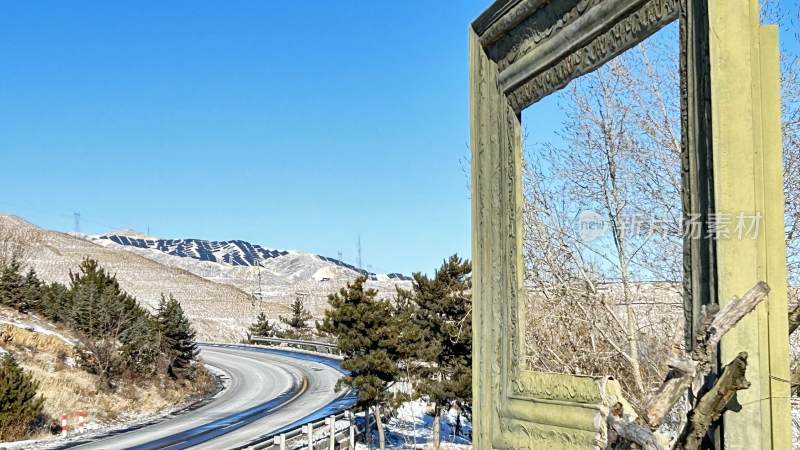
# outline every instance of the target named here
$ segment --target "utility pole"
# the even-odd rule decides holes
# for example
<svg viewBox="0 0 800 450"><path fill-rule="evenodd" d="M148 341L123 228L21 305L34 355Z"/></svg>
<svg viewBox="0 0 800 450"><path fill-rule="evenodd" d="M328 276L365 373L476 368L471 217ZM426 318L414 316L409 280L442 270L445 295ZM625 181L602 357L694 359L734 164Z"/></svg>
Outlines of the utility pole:
<svg viewBox="0 0 800 450"><path fill-rule="evenodd" d="M75 212L73 213L74 219L74 230L76 234L80 234L80 212Z"/></svg>
<svg viewBox="0 0 800 450"><path fill-rule="evenodd" d="M259 310L261 311L263 307L263 296L261 275L261 271L262 267L259 262L257 265L257 278L258 290L252 293L252 306L256 307L255 306L255 302L257 298L259 302Z"/></svg>
<svg viewBox="0 0 800 450"><path fill-rule="evenodd" d="M261 310L263 306L263 297L262 282L261 271L262 267L261 267L260 263L259 263L257 271L258 281L258 290L259 306L259 310Z"/></svg>
<svg viewBox="0 0 800 450"><path fill-rule="evenodd" d="M308 305L308 300L310 297L311 293L308 291L295 291L295 299L299 300L302 303L304 307Z"/></svg>

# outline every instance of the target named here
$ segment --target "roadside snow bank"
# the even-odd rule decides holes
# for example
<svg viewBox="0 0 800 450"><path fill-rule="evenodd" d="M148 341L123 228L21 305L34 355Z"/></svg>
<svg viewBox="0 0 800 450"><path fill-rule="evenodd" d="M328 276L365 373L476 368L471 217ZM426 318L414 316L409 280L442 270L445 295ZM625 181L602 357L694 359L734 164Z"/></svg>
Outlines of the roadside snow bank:
<svg viewBox="0 0 800 450"><path fill-rule="evenodd" d="M393 449L424 448L428 446L431 439L434 419L430 412L430 405L422 399L404 403L398 408L385 426L386 438L386 448ZM458 410L452 409L441 418L441 449L471 449L471 424L466 417L459 415ZM378 436L373 424L373 446L377 445ZM358 449L367 450L365 445L359 444ZM358 419L364 420L363 416Z"/></svg>

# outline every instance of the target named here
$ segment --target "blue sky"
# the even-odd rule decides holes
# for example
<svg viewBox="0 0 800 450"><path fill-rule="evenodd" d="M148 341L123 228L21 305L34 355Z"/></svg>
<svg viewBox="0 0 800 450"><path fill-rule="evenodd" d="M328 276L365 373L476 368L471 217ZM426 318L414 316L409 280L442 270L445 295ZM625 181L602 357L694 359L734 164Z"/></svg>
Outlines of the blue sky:
<svg viewBox="0 0 800 450"><path fill-rule="evenodd" d="M243 239L270 247L305 250L356 262L356 238L361 235L364 263L377 272L429 272L451 253L469 256L468 111L467 24L491 3L487 0L374 2L338 1L306 2L208 1L132 2L4 2L0 10L0 158L4 166L0 211L17 214L45 228L72 231L74 211L81 212L81 232L98 233L117 228L132 228L167 238ZM550 138L561 125L555 97L525 112L526 130L538 140ZM798 0L782 0L782 4L796 6Z"/></svg>
<svg viewBox="0 0 800 450"><path fill-rule="evenodd" d="M468 108L467 24L487 6L488 1L451 2L313 2L252 2L5 2L0 13L0 150L4 166L0 211L14 213L48 229L73 230L73 211L81 212L81 232L96 233L120 227L147 230L156 236L247 240L272 247L306 250L355 261L357 235L361 234L364 262L377 271L429 271L451 253L470 254L467 164L469 131Z"/></svg>

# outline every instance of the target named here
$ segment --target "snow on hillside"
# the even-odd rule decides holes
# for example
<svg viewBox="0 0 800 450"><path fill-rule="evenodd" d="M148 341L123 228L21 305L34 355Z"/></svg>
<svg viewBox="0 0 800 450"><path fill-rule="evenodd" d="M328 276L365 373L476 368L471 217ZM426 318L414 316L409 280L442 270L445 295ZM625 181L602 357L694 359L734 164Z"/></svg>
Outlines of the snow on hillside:
<svg viewBox="0 0 800 450"><path fill-rule="evenodd" d="M315 318L321 318L327 306L327 296L365 272L335 259L304 252L269 249L242 241L206 241L195 239L161 239L131 230L119 230L100 236L77 235L41 229L15 216L0 215L0 231L6 228L26 237L31 250L25 259L26 264L36 270L45 281L68 283L70 271L75 271L86 256L95 259L111 273L116 274L122 288L135 297L145 306L155 309L162 293L171 294L178 299L197 330L200 340L226 342L237 341L244 337L246 329L262 310L272 320L289 313L288 305L299 295ZM394 295L396 286L410 288L410 281L397 274L381 275L371 274L367 286L376 289L383 298Z"/></svg>
<svg viewBox="0 0 800 450"><path fill-rule="evenodd" d="M12 317L8 318L0 315L0 325L6 324L42 335L52 336L64 342L66 345L73 346L77 345L77 340L76 340L61 333L34 323L20 321L20 320Z"/></svg>
<svg viewBox="0 0 800 450"><path fill-rule="evenodd" d="M211 241L196 239L161 239L144 237L139 233L124 230L109 234L97 236L95 240L108 240L122 246L132 246L137 248L152 249L175 256L192 258L204 261L218 262L238 266L249 266L262 265L263 261L285 255L286 251L272 250L240 240L226 241Z"/></svg>
<svg viewBox="0 0 800 450"><path fill-rule="evenodd" d="M226 342L237 341L243 337L245 330L261 310L273 317L288 313L288 307L274 302L253 302L250 294L230 284L219 283L174 266L165 265L151 259L121 249L98 245L87 239L64 233L41 229L15 216L0 215L0 230L7 229L26 237L29 249L24 261L28 267L33 267L44 281L68 283L70 271L75 271L86 256L98 260L103 267L116 276L123 289L135 297L146 307L155 309L162 293L171 294L180 301L202 340Z"/></svg>
<svg viewBox="0 0 800 450"><path fill-rule="evenodd" d="M409 278L399 274L379 275L362 270L336 259L305 252L270 249L241 240L225 241L211 241L196 239L161 239L153 237L144 237L141 233L129 231L130 235L124 235L119 232L87 237L93 242L104 247L129 251L167 266L184 270L213 282L232 286L252 295L256 300L256 304L266 303L288 305L297 295L301 295L307 307L316 318L321 317L327 305L327 296L362 274L369 276L367 286L376 289L382 297L395 294L395 286L410 288Z"/></svg>
<svg viewBox="0 0 800 450"><path fill-rule="evenodd" d="M290 251L269 249L243 240L219 241L213 241L198 239L161 239L145 235L133 230L118 230L107 234L90 237L93 241L102 241L106 240L122 246L128 246L143 249L150 249L175 256L186 257L203 261L217 262L235 266L270 266L270 260L288 255ZM338 266L377 280L378 275L336 259L319 255L313 255L323 261ZM382 275L382 279L410 280L410 278L398 273Z"/></svg>

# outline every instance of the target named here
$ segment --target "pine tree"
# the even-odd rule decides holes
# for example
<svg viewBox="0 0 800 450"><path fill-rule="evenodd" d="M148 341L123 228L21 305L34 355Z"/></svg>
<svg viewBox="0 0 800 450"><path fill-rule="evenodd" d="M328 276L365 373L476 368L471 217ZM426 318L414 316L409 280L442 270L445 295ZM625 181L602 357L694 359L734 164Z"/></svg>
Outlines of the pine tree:
<svg viewBox="0 0 800 450"><path fill-rule="evenodd" d="M167 371L172 378L186 377L191 378L191 367L199 352L195 339L196 335L183 311L179 302L170 295L168 299L162 295L157 314L158 327L161 335L161 344L162 352L167 355L168 361Z"/></svg>
<svg viewBox="0 0 800 450"><path fill-rule="evenodd" d="M9 264L4 266L0 275L0 304L20 309L25 309L25 279L20 272L20 263L16 260L12 260Z"/></svg>
<svg viewBox="0 0 800 450"><path fill-rule="evenodd" d="M287 318L279 315L279 320L290 327L285 331L281 333L281 337L296 339L308 338L310 334L311 329L307 323L313 317L310 313L304 306L301 297L297 295L291 306L291 316Z"/></svg>
<svg viewBox="0 0 800 450"><path fill-rule="evenodd" d="M137 306L135 301L122 291L115 276L110 275L94 260L86 257L79 266L80 273L70 273L70 292L73 298L73 308L70 318L74 328L92 338L103 338L113 331L119 329L119 325L115 319L129 312Z"/></svg>
<svg viewBox="0 0 800 450"><path fill-rule="evenodd" d="M345 385L358 390L358 406L367 408L372 407L378 428L380 448L384 450L385 444L381 409L391 399L387 389L399 376L399 369L396 362L397 346L396 333L397 325L390 302L376 299L377 292L372 289L364 289L365 277L360 277L337 292L328 297L331 308L326 311L324 320L318 327L319 331L335 337L338 349L344 357L342 367L351 373L340 379L338 385Z"/></svg>
<svg viewBox="0 0 800 450"><path fill-rule="evenodd" d="M147 314L145 315L136 315L125 331L120 337L120 341L123 345L120 351L123 365L134 372L145 375L156 374L159 360L162 356L161 347L161 337L157 318Z"/></svg>
<svg viewBox="0 0 800 450"><path fill-rule="evenodd" d="M21 308L19 306L20 311L26 311L29 309L39 310L44 296L46 287L42 281L37 276L35 271L31 268L28 272L24 280L23 294L24 298L23 304Z"/></svg>
<svg viewBox="0 0 800 450"><path fill-rule="evenodd" d="M415 346L418 360L423 363L415 366L417 382L415 387L418 394L426 396L434 406L433 447L438 450L441 413L452 404L469 413L471 409L471 368L472 358L471 299L471 264L454 254L436 271L433 280L420 273L413 274L414 284L412 291L397 290L399 299L414 305L410 313L414 325L421 333L421 341L425 344Z"/></svg>
<svg viewBox="0 0 800 450"><path fill-rule="evenodd" d="M47 318L55 322L60 322L64 323L68 321L71 315L72 307L72 298L68 289L63 284L57 283L52 283L43 289L41 301L38 310Z"/></svg>
<svg viewBox="0 0 800 450"><path fill-rule="evenodd" d="M248 329L249 335L254 336L272 337L275 336L276 332L275 326L270 323L266 316L264 312L260 312L255 321Z"/></svg>
<svg viewBox="0 0 800 450"><path fill-rule="evenodd" d="M9 441L18 439L28 432L32 424L42 412L43 398L35 396L39 384L32 379L31 375L24 372L18 365L10 353L6 353L0 360L0 441Z"/></svg>
<svg viewBox="0 0 800 450"><path fill-rule="evenodd" d="M70 273L69 303L70 307L67 323L70 327L84 335L83 344L94 357L86 360L87 369L102 376L108 387L113 388L112 381L117 375L129 371L145 374L154 372L160 347L158 329L151 314L141 307L135 298L124 292L114 276L109 274L94 260L86 258L79 267L80 273Z"/></svg>

